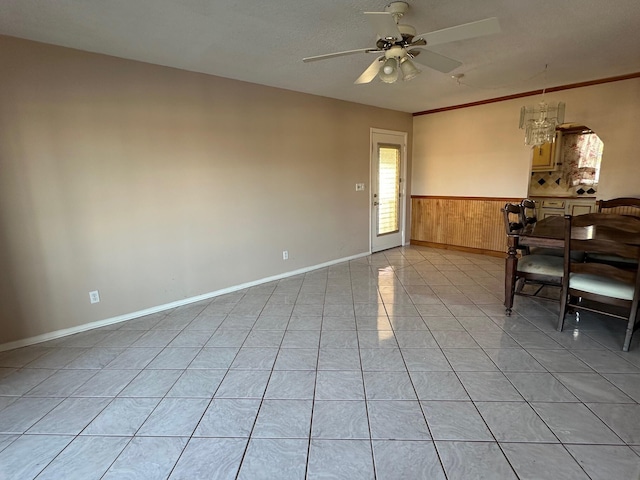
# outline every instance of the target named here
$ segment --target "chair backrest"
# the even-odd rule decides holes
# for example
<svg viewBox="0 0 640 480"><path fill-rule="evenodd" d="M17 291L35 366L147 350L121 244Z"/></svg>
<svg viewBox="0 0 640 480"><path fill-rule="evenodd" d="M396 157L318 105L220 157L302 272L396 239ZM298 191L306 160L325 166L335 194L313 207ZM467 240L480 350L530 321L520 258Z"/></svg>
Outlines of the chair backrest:
<svg viewBox="0 0 640 480"><path fill-rule="evenodd" d="M597 203L599 213L604 213L619 214L631 216L640 217L640 198L623 197L607 200L599 200Z"/></svg>
<svg viewBox="0 0 640 480"><path fill-rule="evenodd" d="M578 215L572 217L572 225L574 228L574 236L578 235L585 239L591 239L593 238L617 240L624 243L640 245L640 218L630 216L611 213L589 213L591 214ZM575 231L578 228L582 228L582 230Z"/></svg>
<svg viewBox="0 0 640 480"><path fill-rule="evenodd" d="M525 226L537 223L536 206L535 201L529 199L525 199L521 202L522 212L521 219L521 223Z"/></svg>
<svg viewBox="0 0 640 480"><path fill-rule="evenodd" d="M640 219L634 219L621 215L596 213L576 216L566 215L564 232L565 244L565 268L564 277L567 282L571 273L582 273L595 275L635 284L637 291L639 284L637 263L640 258ZM571 252L594 253L615 256L636 261L635 267L607 264L575 261L571 259Z"/></svg>
<svg viewBox="0 0 640 480"><path fill-rule="evenodd" d="M523 227L522 218L522 206L519 204L507 203L502 210L504 216L505 230L507 235L510 236L517 235Z"/></svg>

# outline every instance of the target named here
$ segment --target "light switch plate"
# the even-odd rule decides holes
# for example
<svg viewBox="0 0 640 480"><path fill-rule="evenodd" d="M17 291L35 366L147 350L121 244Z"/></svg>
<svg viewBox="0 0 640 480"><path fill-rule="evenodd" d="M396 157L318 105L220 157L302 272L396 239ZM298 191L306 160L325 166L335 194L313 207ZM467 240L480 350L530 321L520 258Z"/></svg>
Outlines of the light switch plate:
<svg viewBox="0 0 640 480"><path fill-rule="evenodd" d="M365 189L365 184L363 183L357 183L356 186L356 191L364 191Z"/></svg>
<svg viewBox="0 0 640 480"><path fill-rule="evenodd" d="M100 302L99 291L95 290L97 291L93 291L89 292L90 302L91 304L98 303Z"/></svg>

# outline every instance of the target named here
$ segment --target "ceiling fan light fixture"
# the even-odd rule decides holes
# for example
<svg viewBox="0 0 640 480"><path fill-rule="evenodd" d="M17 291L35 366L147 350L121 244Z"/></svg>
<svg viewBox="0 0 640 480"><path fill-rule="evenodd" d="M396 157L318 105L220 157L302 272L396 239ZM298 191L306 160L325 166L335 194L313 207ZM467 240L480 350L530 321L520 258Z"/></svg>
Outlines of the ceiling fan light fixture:
<svg viewBox="0 0 640 480"><path fill-rule="evenodd" d="M400 66L401 71L403 75L403 80L408 81L414 78L421 73L421 72L409 58L405 56L405 59L401 61Z"/></svg>
<svg viewBox="0 0 640 480"><path fill-rule="evenodd" d="M393 83L397 81L399 74L398 61L396 57L391 57L386 59L379 73L379 77L383 82L388 83Z"/></svg>
<svg viewBox="0 0 640 480"><path fill-rule="evenodd" d="M421 53L420 64L443 73L449 73L460 66L461 62L419 47L431 46L470 39L481 36L499 33L500 29L498 19L494 17L416 35L416 28L399 22L410 8L407 2L400 0L393 0L380 12L364 12L376 35L375 47L349 50L303 58L304 63L361 53L374 53L381 56L366 68L354 83L359 84L369 83L377 77L384 83L395 83L398 79L411 80L421 72L411 60Z"/></svg>

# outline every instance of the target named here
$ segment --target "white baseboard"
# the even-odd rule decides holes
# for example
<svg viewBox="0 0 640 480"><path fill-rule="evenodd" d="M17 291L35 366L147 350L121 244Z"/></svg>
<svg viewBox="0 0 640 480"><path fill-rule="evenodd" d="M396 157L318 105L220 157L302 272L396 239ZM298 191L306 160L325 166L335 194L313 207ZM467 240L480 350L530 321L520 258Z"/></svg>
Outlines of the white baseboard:
<svg viewBox="0 0 640 480"><path fill-rule="evenodd" d="M106 326L141 317L208 299L266 283L298 275L337 264L368 256L370 253L366 252L338 259L273 276L207 293L138 311L65 329L55 331L7 343L0 345L0 352L14 349L39 343Z"/></svg>

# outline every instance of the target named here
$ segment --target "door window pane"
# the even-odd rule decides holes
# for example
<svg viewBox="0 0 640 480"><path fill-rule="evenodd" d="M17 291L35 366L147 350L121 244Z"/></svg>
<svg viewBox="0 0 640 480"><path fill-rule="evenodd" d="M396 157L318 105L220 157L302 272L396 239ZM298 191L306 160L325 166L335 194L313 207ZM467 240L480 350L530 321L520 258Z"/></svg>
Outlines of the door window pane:
<svg viewBox="0 0 640 480"><path fill-rule="evenodd" d="M399 203L400 181L400 146L396 145L379 145L378 153L379 169L379 182L378 189L379 197L377 234L381 235L398 232L399 228Z"/></svg>

